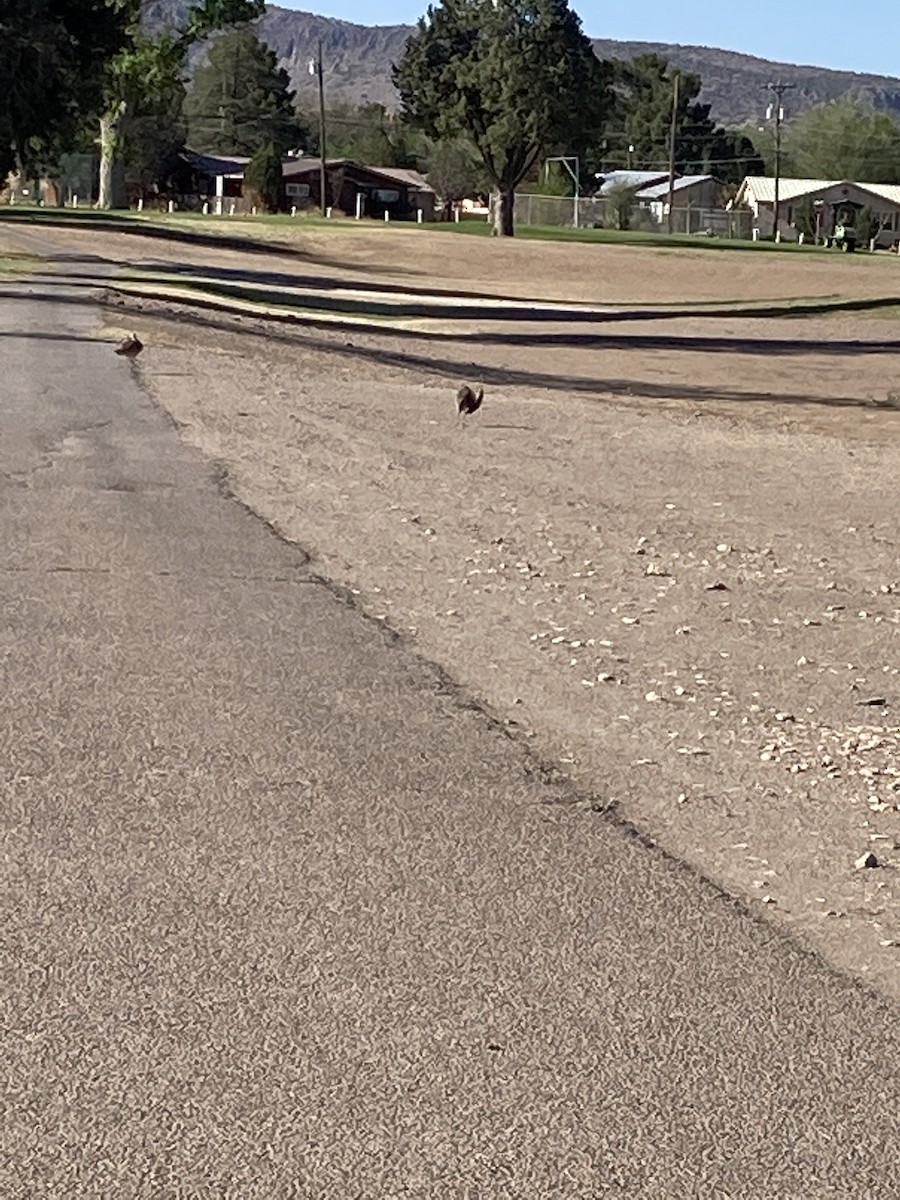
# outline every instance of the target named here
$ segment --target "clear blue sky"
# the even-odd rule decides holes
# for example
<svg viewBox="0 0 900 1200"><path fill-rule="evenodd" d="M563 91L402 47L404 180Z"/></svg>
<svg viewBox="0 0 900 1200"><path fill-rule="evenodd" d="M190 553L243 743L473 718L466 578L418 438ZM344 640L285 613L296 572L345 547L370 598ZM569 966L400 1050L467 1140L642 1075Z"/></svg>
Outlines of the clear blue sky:
<svg viewBox="0 0 900 1200"><path fill-rule="evenodd" d="M817 65L831 68L900 76L900 3L894 0L868 7L826 0L808 6L801 0L699 0L638 0L627 4L611 0L570 0L581 18L585 32L592 36L713 46L780 61ZM375 5L367 0L277 0L278 6L305 10L364 24L412 23L427 9L427 0L385 0Z"/></svg>

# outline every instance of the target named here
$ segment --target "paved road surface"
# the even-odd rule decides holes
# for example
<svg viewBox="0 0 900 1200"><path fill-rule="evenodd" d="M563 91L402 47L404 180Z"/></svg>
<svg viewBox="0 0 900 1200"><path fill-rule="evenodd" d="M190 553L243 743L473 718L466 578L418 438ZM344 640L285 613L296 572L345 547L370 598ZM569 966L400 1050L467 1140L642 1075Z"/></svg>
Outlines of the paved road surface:
<svg viewBox="0 0 900 1200"><path fill-rule="evenodd" d="M616 825L530 774L524 751L443 685L434 671L319 583L300 554L222 492L211 466L190 453L109 346L92 339L100 312L39 281L33 302L0 294L0 494L2 498L2 946L6 1103L0 1134L0 1194L5 1198L386 1198L789 1197L896 1197L900 1192L900 1050L896 1014Z"/></svg>

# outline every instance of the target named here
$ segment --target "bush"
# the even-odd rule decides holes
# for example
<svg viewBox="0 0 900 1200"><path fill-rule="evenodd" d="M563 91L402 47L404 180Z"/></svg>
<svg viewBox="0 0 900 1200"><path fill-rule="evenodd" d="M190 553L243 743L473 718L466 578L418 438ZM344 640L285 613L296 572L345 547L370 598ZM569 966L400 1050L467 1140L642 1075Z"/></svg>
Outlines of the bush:
<svg viewBox="0 0 900 1200"><path fill-rule="evenodd" d="M259 207L268 212L277 211L281 205L283 178L281 155L273 141L269 141L261 146L247 165L244 179L249 199Z"/></svg>
<svg viewBox="0 0 900 1200"><path fill-rule="evenodd" d="M794 209L794 216L793 223L797 232L813 239L816 233L816 214L812 199L807 196L800 200Z"/></svg>
<svg viewBox="0 0 900 1200"><path fill-rule="evenodd" d="M606 196L608 210L612 218L613 227L619 230L626 230L630 229L637 191L635 187L622 183L612 186Z"/></svg>

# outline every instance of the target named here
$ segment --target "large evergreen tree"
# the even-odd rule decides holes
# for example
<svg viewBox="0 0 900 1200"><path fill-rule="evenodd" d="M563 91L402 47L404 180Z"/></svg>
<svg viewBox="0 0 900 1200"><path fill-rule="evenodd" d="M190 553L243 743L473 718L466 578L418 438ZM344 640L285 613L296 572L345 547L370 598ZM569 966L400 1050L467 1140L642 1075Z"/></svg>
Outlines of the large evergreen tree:
<svg viewBox="0 0 900 1200"><path fill-rule="evenodd" d="M196 0L187 11L182 26L154 35L141 26L141 0L112 0L116 8L124 12L128 21L125 45L107 62L103 77L104 104L100 120L100 208L121 207L124 199L114 172L115 164L122 161L129 119L138 111L152 112L157 105L164 109L182 78L189 48L217 30L249 21L263 12L263 0Z"/></svg>
<svg viewBox="0 0 900 1200"><path fill-rule="evenodd" d="M495 232L512 236L515 189L545 152L580 154L595 135L602 115L604 84L602 69L576 15L563 0L444 0L419 21L393 74L406 117L435 139L465 135L473 142L496 189Z"/></svg>
<svg viewBox="0 0 900 1200"><path fill-rule="evenodd" d="M253 155L270 141L282 152L306 143L309 130L298 120L287 71L278 67L276 54L263 44L251 29L239 28L223 33L211 47L207 63L198 69L188 90L184 108L189 143L193 149L209 153Z"/></svg>
<svg viewBox="0 0 900 1200"><path fill-rule="evenodd" d="M121 49L126 39L127 15L119 5L103 0L81 0L77 4L67 0L0 0L0 179L11 169L30 170L53 159L57 151L74 138L80 122L100 101L103 72L107 61Z"/></svg>
<svg viewBox="0 0 900 1200"><path fill-rule="evenodd" d="M702 81L699 75L678 71L678 100L675 106L675 71L664 57L649 52L628 61L613 61L614 101L605 131L606 157L617 167L628 161L636 168L664 170L668 164L673 113L675 120L675 166L679 172L714 174L725 182L739 180L747 174L761 174L763 165L748 135L724 130L710 116L710 106L699 102Z"/></svg>

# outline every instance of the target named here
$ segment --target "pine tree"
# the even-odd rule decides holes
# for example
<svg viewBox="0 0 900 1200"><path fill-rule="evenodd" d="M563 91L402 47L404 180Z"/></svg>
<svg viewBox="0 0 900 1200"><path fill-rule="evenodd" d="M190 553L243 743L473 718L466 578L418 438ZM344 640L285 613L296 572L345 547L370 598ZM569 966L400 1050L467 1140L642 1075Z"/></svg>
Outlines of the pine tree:
<svg viewBox="0 0 900 1200"><path fill-rule="evenodd" d="M188 91L184 107L189 143L194 150L210 153L252 155L268 142L273 142L280 153L299 146L306 141L308 132L298 118L287 72L278 67L276 55L249 29L241 28L224 33L211 47L207 63L199 68Z"/></svg>
<svg viewBox="0 0 900 1200"><path fill-rule="evenodd" d="M280 152L274 142L268 141L259 147L246 168L244 179L245 185L252 201L271 213L280 208L283 179L282 160Z"/></svg>
<svg viewBox="0 0 900 1200"><path fill-rule="evenodd" d="M616 167L628 161L636 168L664 171L668 163L673 112L675 71L665 57L648 52L628 61L620 60L610 63L614 81L614 100L605 134L607 141L607 156ZM725 182L741 180L746 174L762 174L763 164L750 140L744 133L727 131L717 125L710 115L710 106L699 102L702 80L698 74L678 71L678 103L675 109L675 165L678 172L714 174Z"/></svg>

